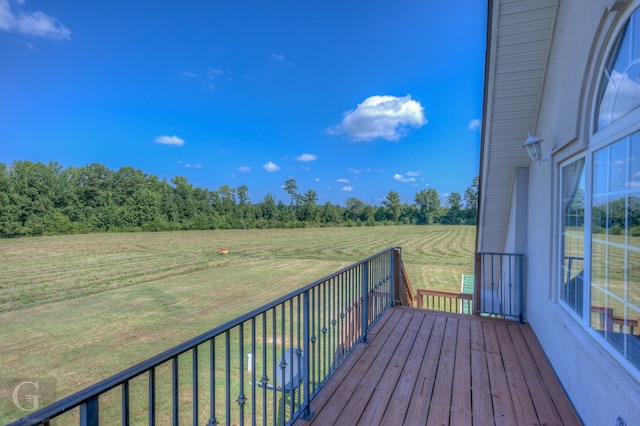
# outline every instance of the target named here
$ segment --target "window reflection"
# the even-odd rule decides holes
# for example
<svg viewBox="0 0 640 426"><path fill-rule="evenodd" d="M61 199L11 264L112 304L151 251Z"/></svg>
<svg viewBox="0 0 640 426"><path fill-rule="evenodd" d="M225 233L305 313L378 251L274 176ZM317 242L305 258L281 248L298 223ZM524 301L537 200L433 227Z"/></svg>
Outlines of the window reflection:
<svg viewBox="0 0 640 426"><path fill-rule="evenodd" d="M559 297L572 309L579 315L582 315L583 308L584 250L585 188L584 157L562 168L562 207L563 211L562 248L563 257L561 262L562 282Z"/></svg>
<svg viewBox="0 0 640 426"><path fill-rule="evenodd" d="M594 153L593 174L593 193L591 199L591 271L590 294L590 327L595 330L621 354L637 366L640 366L640 332L638 328L638 319L640 315L640 192L635 182L640 180L640 162L639 133L618 141Z"/></svg>
<svg viewBox="0 0 640 426"><path fill-rule="evenodd" d="M601 130L624 115L640 105L640 65L637 61L640 57L640 46L637 40L640 36L638 29L638 13L635 13L619 36L616 45L608 63L603 72L601 84L601 93L598 108L597 131Z"/></svg>

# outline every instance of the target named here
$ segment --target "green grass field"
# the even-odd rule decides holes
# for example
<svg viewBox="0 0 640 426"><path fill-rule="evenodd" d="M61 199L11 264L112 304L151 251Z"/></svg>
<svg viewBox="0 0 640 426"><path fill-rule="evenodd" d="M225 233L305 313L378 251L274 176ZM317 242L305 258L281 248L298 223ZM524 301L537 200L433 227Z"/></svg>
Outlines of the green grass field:
<svg viewBox="0 0 640 426"><path fill-rule="evenodd" d="M403 258L414 287L459 290L462 273L473 273L475 228L466 226L379 226L374 227L212 231L116 234L97 234L0 240L0 367L3 380L49 379L55 383L56 398L63 397L287 293L390 246L402 246ZM0 400L11 399L4 389L0 386ZM228 248L228 255L217 254L220 247Z"/></svg>

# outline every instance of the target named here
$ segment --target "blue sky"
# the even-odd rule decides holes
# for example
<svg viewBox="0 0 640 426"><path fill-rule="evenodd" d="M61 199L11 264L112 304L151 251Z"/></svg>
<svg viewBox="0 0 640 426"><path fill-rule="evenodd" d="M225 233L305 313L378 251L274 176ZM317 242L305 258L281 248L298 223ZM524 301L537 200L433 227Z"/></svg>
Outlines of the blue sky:
<svg viewBox="0 0 640 426"><path fill-rule="evenodd" d="M162 178L185 176L193 185L213 190L223 185L247 185L252 202L261 202L267 192L286 202L289 198L282 186L287 179L295 179L300 193L314 188L321 204L327 201L343 205L349 196L376 205L393 189L409 204L421 189L435 188L439 193L464 192L478 172L486 23L486 2L475 0L452 2L415 0L373 1L246 0L220 1L68 1L0 0L0 161L10 165L14 160L57 161L64 167L101 163L114 170L127 165Z"/></svg>

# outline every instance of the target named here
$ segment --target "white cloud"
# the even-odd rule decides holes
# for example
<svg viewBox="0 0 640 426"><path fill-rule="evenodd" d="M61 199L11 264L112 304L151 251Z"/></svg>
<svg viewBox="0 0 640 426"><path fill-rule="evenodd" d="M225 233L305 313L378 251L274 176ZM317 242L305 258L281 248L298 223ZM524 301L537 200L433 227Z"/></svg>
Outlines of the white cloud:
<svg viewBox="0 0 640 426"><path fill-rule="evenodd" d="M339 179L337 179L336 182L341 183L349 183L349 179L341 178Z"/></svg>
<svg viewBox="0 0 640 426"><path fill-rule="evenodd" d="M20 1L16 2L18 6L14 12L8 0L0 0L0 30L34 36L47 38L58 41L65 40L71 40L71 31L55 18L51 17L40 11L28 12L22 9L24 2Z"/></svg>
<svg viewBox="0 0 640 426"><path fill-rule="evenodd" d="M481 119L474 119L470 121L468 125L468 130L479 130L481 127Z"/></svg>
<svg viewBox="0 0 640 426"><path fill-rule="evenodd" d="M355 174L369 173L371 172L378 173L382 173L385 172L381 169L373 169L369 168L363 169L358 169L350 168L347 170Z"/></svg>
<svg viewBox="0 0 640 426"><path fill-rule="evenodd" d="M420 171L409 171L405 173L407 175L405 176L415 177L419 176L424 172Z"/></svg>
<svg viewBox="0 0 640 426"><path fill-rule="evenodd" d="M315 182L320 182L320 178L315 178Z"/></svg>
<svg viewBox="0 0 640 426"><path fill-rule="evenodd" d="M270 161L264 165L263 168L265 170L269 172L275 172L281 169L274 163Z"/></svg>
<svg viewBox="0 0 640 426"><path fill-rule="evenodd" d="M186 142L181 138L175 135L171 136L162 135L155 138L155 143L166 145L183 146Z"/></svg>
<svg viewBox="0 0 640 426"><path fill-rule="evenodd" d="M311 162L316 160L319 158L315 155L306 153L303 153L303 154L297 157L296 158L297 161L304 162Z"/></svg>
<svg viewBox="0 0 640 426"><path fill-rule="evenodd" d="M272 53L270 56L273 61L285 63L287 65L292 66L295 64L294 63L286 59L286 58L284 54L278 54Z"/></svg>
<svg viewBox="0 0 640 426"><path fill-rule="evenodd" d="M353 191L353 187L351 186L345 186L340 190L344 192L349 192Z"/></svg>
<svg viewBox="0 0 640 426"><path fill-rule="evenodd" d="M395 180L399 182L407 183L414 182L416 179L413 177L407 177L403 175L399 174L395 174L393 177L393 180Z"/></svg>
<svg viewBox="0 0 640 426"><path fill-rule="evenodd" d="M204 72L200 73L189 71L184 71L180 72L181 76L191 79L200 84L207 90L215 90L217 87L217 82L221 80L232 80L232 74L230 70L226 69L226 70L208 67Z"/></svg>
<svg viewBox="0 0 640 426"><path fill-rule="evenodd" d="M210 80L212 80L219 77L225 77L225 75L227 79L231 79L230 73L228 70L225 74L225 71L221 69L207 68L206 74L206 78Z"/></svg>
<svg viewBox="0 0 640 426"><path fill-rule="evenodd" d="M341 123L327 129L328 133L334 135L344 135L354 141L369 141L380 138L392 141L397 141L408 133L409 128L418 128L427 123L424 113L424 109L419 102L412 99L410 95L402 97L388 96L390 95L380 96L376 95L368 98L358 105L356 109L344 113Z"/></svg>
<svg viewBox="0 0 640 426"><path fill-rule="evenodd" d="M598 124L600 128L608 125L636 107L640 106L640 82L630 76L626 73L620 73L619 71L613 70L602 98L599 111Z"/></svg>
<svg viewBox="0 0 640 426"><path fill-rule="evenodd" d="M202 165L198 163L194 164L186 164L186 166L184 167L191 168L197 169L202 167Z"/></svg>
<svg viewBox="0 0 640 426"><path fill-rule="evenodd" d="M15 17L12 12L8 0L0 0L0 29L7 31L10 31L15 25Z"/></svg>
<svg viewBox="0 0 640 426"><path fill-rule="evenodd" d="M238 171L242 173L247 173L251 172L251 167L247 166L241 166L237 168Z"/></svg>

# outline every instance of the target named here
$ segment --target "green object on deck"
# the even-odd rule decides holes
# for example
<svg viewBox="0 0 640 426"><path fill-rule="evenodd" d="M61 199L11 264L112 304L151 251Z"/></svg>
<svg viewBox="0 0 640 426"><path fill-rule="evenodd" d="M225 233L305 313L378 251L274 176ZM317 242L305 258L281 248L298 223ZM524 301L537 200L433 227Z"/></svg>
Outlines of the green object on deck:
<svg viewBox="0 0 640 426"><path fill-rule="evenodd" d="M464 293L473 294L474 292L474 275L472 274L462 274L462 281L461 292Z"/></svg>
<svg viewBox="0 0 640 426"><path fill-rule="evenodd" d="M475 280L473 274L462 274L461 293L474 294L474 284ZM470 314L472 310L470 303L465 303L463 300L461 308L462 313L466 314Z"/></svg>

